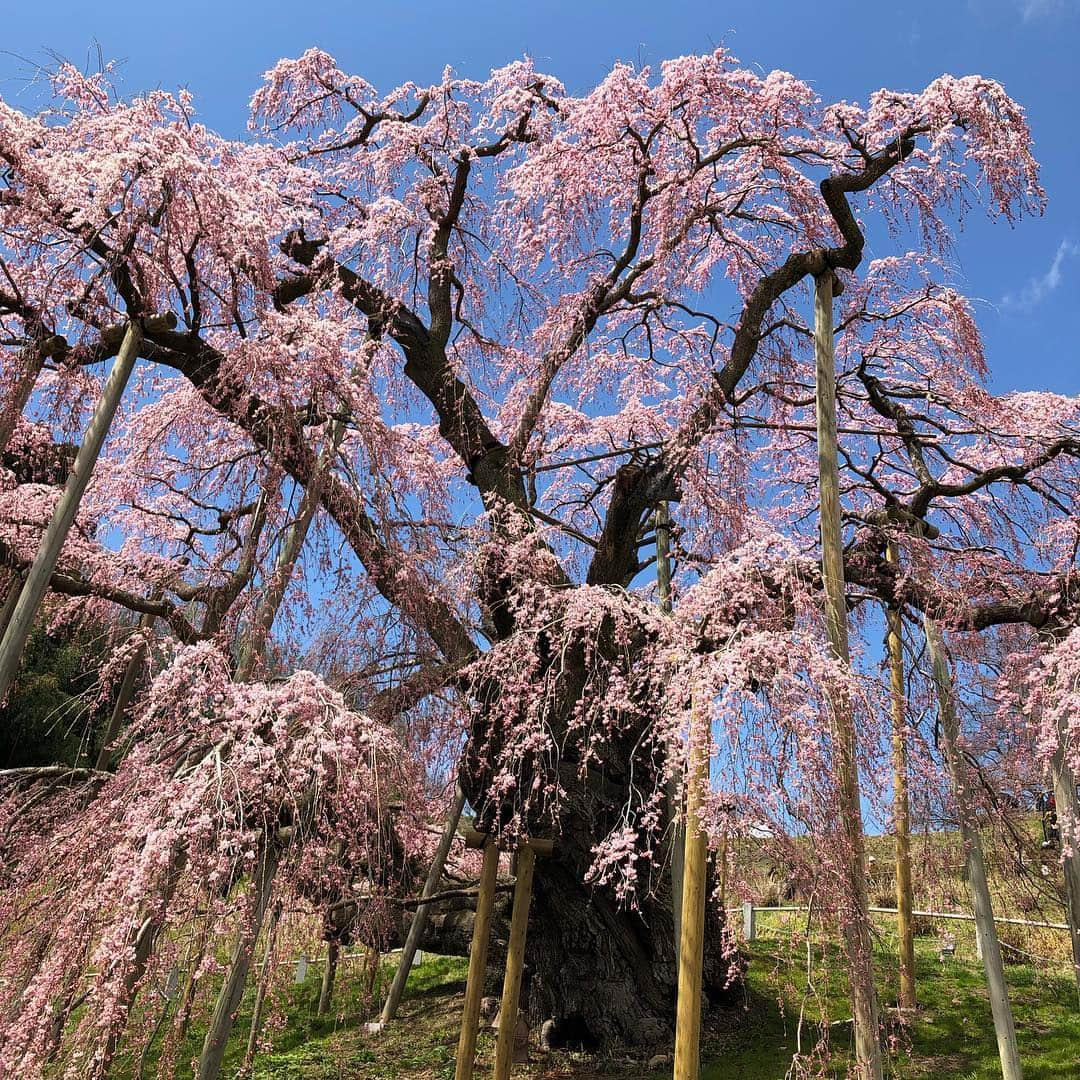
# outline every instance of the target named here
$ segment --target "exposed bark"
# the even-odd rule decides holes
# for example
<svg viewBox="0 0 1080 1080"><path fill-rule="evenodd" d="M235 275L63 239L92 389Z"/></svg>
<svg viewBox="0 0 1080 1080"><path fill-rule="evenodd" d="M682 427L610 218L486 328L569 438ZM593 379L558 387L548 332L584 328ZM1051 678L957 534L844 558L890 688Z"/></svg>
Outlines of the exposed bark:
<svg viewBox="0 0 1080 1080"><path fill-rule="evenodd" d="M537 865L526 954L526 990L523 1010L536 1025L550 1018L583 1027L597 1044L647 1047L668 1046L674 1029L677 975L671 896L665 880L654 893L643 896L639 912L621 908L608 891L584 883L593 861L593 846L616 825L632 757L629 747L619 762L613 756L581 779L576 764L564 765L559 777L567 792L554 855ZM703 982L706 998L714 1004L725 1003L735 991L729 986L729 960L722 954L722 919L711 907L707 919L703 964ZM636 760L637 775L644 776L646 764ZM503 940L497 930L493 946Z"/></svg>

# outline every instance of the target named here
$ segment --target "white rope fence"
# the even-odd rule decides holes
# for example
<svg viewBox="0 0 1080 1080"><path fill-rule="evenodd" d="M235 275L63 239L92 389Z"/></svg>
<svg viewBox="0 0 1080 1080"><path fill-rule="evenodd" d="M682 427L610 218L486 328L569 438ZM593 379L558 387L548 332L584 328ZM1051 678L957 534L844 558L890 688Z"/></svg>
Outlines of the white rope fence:
<svg viewBox="0 0 1080 1080"><path fill-rule="evenodd" d="M806 906L780 906L760 907L746 901L742 906L743 920L743 936L748 942L756 939L756 918L758 913L797 913L810 911ZM995 917L994 923L1060 931L1069 931L1070 927L1065 923L1037 921L1008 917ZM967 913L923 911L916 910L911 913L913 917L974 922L975 916ZM1001 947L1020 955L1045 963L1053 963L1052 959L1024 951L1005 942L1000 942ZM870 913L896 915L899 911L895 908L872 906L868 908ZM976 932L976 949L978 958L982 957L981 942Z"/></svg>

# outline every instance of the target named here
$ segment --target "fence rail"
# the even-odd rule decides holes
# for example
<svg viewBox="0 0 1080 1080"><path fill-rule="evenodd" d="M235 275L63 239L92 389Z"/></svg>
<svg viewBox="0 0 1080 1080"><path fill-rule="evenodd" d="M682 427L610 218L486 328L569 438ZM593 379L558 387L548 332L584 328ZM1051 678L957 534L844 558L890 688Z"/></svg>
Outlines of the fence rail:
<svg viewBox="0 0 1080 1080"><path fill-rule="evenodd" d="M809 911L807 906L777 906L763 907L747 902L742 905L743 919L743 931L746 941L754 940L756 936L756 914L762 912L789 913ZM1069 924L1035 921L1006 917L995 917L994 923L1069 931ZM951 912L917 911L912 912L912 916L940 919L975 922L975 918L973 914ZM869 907L870 913L897 914L897 908Z"/></svg>

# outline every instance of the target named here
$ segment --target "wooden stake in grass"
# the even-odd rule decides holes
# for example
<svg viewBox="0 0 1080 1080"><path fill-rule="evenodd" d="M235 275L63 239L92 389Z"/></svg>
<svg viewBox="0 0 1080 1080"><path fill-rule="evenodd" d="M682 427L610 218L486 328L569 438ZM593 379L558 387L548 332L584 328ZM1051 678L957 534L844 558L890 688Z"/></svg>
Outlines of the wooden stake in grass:
<svg viewBox="0 0 1080 1080"><path fill-rule="evenodd" d="M244 1059L240 1071L241 1076L250 1075L256 1054L262 1025L264 1003L272 972L277 930L282 910L282 903L280 899L274 903L267 925L265 936L264 954L253 1008L248 1040Z"/></svg>
<svg viewBox="0 0 1080 1080"><path fill-rule="evenodd" d="M253 907L250 919L239 931L224 983L221 987L204 1041L196 1075L199 1080L216 1080L220 1075L227 1043L242 997L246 979L271 898L274 881L282 854L272 838L260 854L259 863L253 875Z"/></svg>
<svg viewBox="0 0 1080 1080"><path fill-rule="evenodd" d="M65 487L28 573L9 623L0 642L0 702L6 696L16 676L33 623L126 386L137 359L142 337L142 324L150 331L172 329L177 323L172 312L148 317L140 323L134 320L127 324L118 354L76 457Z"/></svg>
<svg viewBox="0 0 1080 1080"><path fill-rule="evenodd" d="M690 744L685 796L685 854L682 905L674 1066L674 1080L697 1080L699 1071L703 970L703 954L707 853L707 842L702 819L702 798L708 783L711 740L707 715L700 716L696 699L691 706Z"/></svg>
<svg viewBox="0 0 1080 1080"><path fill-rule="evenodd" d="M496 1045L493 1080L509 1080L512 1066L520 989L524 967L524 954L532 894L532 884L536 856L531 844L527 844L517 851L514 898Z"/></svg>
<svg viewBox="0 0 1080 1080"><path fill-rule="evenodd" d="M338 942L332 941L328 943L327 958L324 966L316 1012L317 1017L329 1015L332 1007L333 991L336 973L340 955L340 946Z"/></svg>
<svg viewBox="0 0 1080 1080"><path fill-rule="evenodd" d="M987 880L981 838L971 811L967 771L959 747L959 728L945 648L938 628L929 616L924 616L924 628L939 705L939 715L946 759L951 776L961 835L965 849L967 877L973 906L976 928L986 976L1003 1080L1023 1080L1017 1045L1015 1028Z"/></svg>
<svg viewBox="0 0 1080 1080"><path fill-rule="evenodd" d="M456 1061L455 1080L472 1080L484 979L486 969L499 857L498 849L488 838L474 834L465 836L469 847L483 846L483 861L471 947L466 991Z"/></svg>
<svg viewBox="0 0 1080 1080"><path fill-rule="evenodd" d="M1080 853L1076 839L1080 833L1080 800L1078 796L1077 779L1066 757L1065 751L1070 738L1067 716L1059 712L1057 723L1058 740L1051 759L1051 778L1054 789L1059 829L1063 842L1062 864L1067 920L1070 934L1073 968L1078 994L1080 994Z"/></svg>
<svg viewBox="0 0 1080 1080"><path fill-rule="evenodd" d="M395 1016L405 989L414 958L429 917L431 905L420 904L415 912L405 941L400 960L379 1019L380 1026L390 1022ZM438 888L453 839L456 833L465 801L465 793L458 783L445 828L436 851L421 894L422 900L432 896Z"/></svg>
<svg viewBox="0 0 1080 1080"><path fill-rule="evenodd" d="M882 1080L882 1062L877 1000L873 979L863 828L858 777L855 734L850 704L841 694L831 702L833 754L835 765L839 822L849 859L845 877L846 911L843 916L846 950L851 985L857 1066L865 1080ZM814 334L816 362L816 392L821 544L827 632L833 657L846 666L850 663L840 510L833 315L834 273L828 268L816 277Z"/></svg>
<svg viewBox="0 0 1080 1080"><path fill-rule="evenodd" d="M913 918L913 892L910 847L910 804L908 786L906 707L901 615L899 609L889 605L886 612L888 630L887 639L890 672L892 725L892 759L894 790L893 804L896 827L896 885L899 949L899 1007L904 1010L913 1010L916 1006ZM894 541L888 541L885 558L894 566L898 564L898 551Z"/></svg>

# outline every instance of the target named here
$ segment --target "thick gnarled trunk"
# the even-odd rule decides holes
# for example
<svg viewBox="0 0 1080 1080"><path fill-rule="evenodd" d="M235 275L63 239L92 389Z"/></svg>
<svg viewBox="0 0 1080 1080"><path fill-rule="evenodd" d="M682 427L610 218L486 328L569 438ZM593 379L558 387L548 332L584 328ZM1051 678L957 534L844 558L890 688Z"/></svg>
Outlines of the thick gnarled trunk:
<svg viewBox="0 0 1080 1080"><path fill-rule="evenodd" d="M517 721L518 700L501 698L497 670L491 684L473 687L481 702L463 763L461 779L482 831L493 833L515 814L523 815L530 837L554 839L554 854L537 862L527 940L521 1009L534 1027L553 1019L555 1030L582 1044L670 1048L674 1030L677 989L677 966L670 877L665 868L643 854L638 860L637 908L619 903L610 887L590 882L597 846L631 820L647 818L643 801L665 790L665 748L649 738L665 688L638 676L652 631L646 620L635 626L629 613L619 625L607 614L593 627L564 626L553 616L532 639L538 669L533 678L546 680L549 709L542 721L557 750L557 758L538 756L517 761L517 791L559 790L557 807L510 806L491 798L506 731ZM706 1002L720 1003L733 991L721 915L710 909L705 932L703 989ZM630 695L620 717L605 716L604 734L582 745L582 710L605 693L610 679ZM655 847L660 864L667 849L661 836L642 833L639 845ZM537 723L536 717L520 717L525 725Z"/></svg>
<svg viewBox="0 0 1080 1080"><path fill-rule="evenodd" d="M677 983L677 967L673 917L667 875L656 874L657 895L642 899L640 910L621 908L607 888L592 887L584 881L593 860L592 847L608 831L598 818L618 812L619 807L581 804L581 812L566 813L553 857L538 862L526 952L528 982L524 1006L533 1025L554 1018L557 1032L565 1031L568 1038L608 1045L669 1048L674 1030ZM722 915L710 907L707 911L703 982L705 999L715 1004L724 1004L732 995L729 974L732 958L725 955Z"/></svg>

